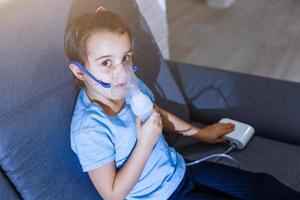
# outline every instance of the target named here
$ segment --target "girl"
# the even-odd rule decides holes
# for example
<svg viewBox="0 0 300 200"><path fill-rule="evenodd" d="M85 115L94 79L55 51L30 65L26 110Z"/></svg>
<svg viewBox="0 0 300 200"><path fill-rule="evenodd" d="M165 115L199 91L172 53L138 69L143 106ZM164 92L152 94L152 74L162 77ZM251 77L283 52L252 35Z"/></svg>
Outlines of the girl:
<svg viewBox="0 0 300 200"><path fill-rule="evenodd" d="M71 148L77 155L82 166L83 172L87 172L98 193L105 199L239 199L285 198L290 199L300 198L299 193L282 184L270 175L259 173L248 172L224 165L208 162L186 167L184 158L167 144L162 134L162 130L189 136L208 143L218 143L224 141L224 135L230 132L235 128L232 124L214 124L202 129L194 126L180 119L174 115L154 104L154 110L148 119L143 122L133 114L129 99L125 97L128 81L128 77L133 66L133 55L131 34L127 26L116 13L100 8L97 12L85 14L77 18L67 27L65 35L65 51L71 62L69 68L79 82L81 89L76 102L71 124ZM138 79L138 88L154 102L154 97L151 91L142 81Z"/></svg>

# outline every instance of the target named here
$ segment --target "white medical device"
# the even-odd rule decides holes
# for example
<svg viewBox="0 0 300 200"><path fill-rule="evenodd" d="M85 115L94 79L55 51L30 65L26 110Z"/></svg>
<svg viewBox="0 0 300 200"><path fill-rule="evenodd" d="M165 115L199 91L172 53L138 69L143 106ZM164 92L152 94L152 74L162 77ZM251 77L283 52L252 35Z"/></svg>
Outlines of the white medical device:
<svg viewBox="0 0 300 200"><path fill-rule="evenodd" d="M243 149L247 144L250 140L254 134L255 131L253 127L247 124L237 121L228 118L224 118L220 120L219 123L231 123L235 125L235 130L230 133L226 135L225 136L225 140L231 145L236 145L234 146L238 149Z"/></svg>
<svg viewBox="0 0 300 200"><path fill-rule="evenodd" d="M219 162L222 158L226 158L232 161L239 167L239 164L237 160L231 156L227 155L228 153L236 148L237 149L243 149L247 144L250 140L254 134L255 131L253 127L247 124L234 120L228 118L224 118L219 121L219 123L231 123L235 125L235 129L231 132L226 135L225 136L225 141L230 144L228 145L230 146L228 150L227 149L224 153L214 154L210 155L192 162L186 163L186 166L190 166L208 160L212 158L217 158L213 161L215 162Z"/></svg>

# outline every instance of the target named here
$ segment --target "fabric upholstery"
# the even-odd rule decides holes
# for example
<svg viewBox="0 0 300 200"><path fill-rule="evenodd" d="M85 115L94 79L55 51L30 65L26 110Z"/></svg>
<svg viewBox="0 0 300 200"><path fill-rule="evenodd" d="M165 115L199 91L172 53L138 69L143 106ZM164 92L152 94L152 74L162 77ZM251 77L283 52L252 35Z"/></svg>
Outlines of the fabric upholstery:
<svg viewBox="0 0 300 200"><path fill-rule="evenodd" d="M247 170L258 172L265 172L271 174L285 184L296 190L300 191L300 167L299 169L300 161L299 159L300 155L300 146L286 143L258 136L254 136L250 141L245 149L233 151L229 155L233 156L239 163L241 168ZM212 144L202 143L198 142L191 145L185 145L176 149L186 158L192 160L196 160L211 154L216 153L222 153L227 150L228 146L224 144ZM219 162L229 165L237 167L234 163L225 159L223 159Z"/></svg>
<svg viewBox="0 0 300 200"><path fill-rule="evenodd" d="M12 200L21 200L18 194L13 185L11 185L11 184L1 169L0 171L0 195L1 199Z"/></svg>
<svg viewBox="0 0 300 200"><path fill-rule="evenodd" d="M189 107L191 117L193 121L200 121L208 124L216 122L225 117L235 119L249 124L255 127L256 135L300 145L300 105L299 107L300 97L297 91L300 91L300 84L292 82L285 81L251 75L221 70L193 65L174 62L168 62L171 70L182 92Z"/></svg>

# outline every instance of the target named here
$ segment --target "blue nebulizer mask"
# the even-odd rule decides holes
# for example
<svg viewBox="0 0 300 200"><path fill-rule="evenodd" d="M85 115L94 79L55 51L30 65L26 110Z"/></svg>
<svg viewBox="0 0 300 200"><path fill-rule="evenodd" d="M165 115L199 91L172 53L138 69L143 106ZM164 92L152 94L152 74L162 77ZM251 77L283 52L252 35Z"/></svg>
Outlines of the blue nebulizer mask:
<svg viewBox="0 0 300 200"><path fill-rule="evenodd" d="M130 99L131 108L134 114L144 122L150 116L153 111L153 104L149 97L142 92L139 87L139 80L136 76L135 73L138 69L136 65L130 65L126 66L126 64L120 63L120 64L124 64L120 67L117 67L119 64L114 66L112 74L111 83L104 82L98 79L94 76L84 67L77 61L72 60L70 63L75 65L84 73L92 79L98 84L105 89L110 89L111 93L111 97L114 99Z"/></svg>

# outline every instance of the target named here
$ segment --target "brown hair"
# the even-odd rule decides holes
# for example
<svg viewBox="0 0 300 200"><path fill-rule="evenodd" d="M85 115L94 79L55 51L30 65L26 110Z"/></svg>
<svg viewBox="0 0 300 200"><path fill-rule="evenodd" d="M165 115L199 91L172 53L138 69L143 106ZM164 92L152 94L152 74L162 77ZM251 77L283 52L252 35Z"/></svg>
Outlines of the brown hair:
<svg viewBox="0 0 300 200"><path fill-rule="evenodd" d="M64 44L65 52L69 60L75 60L79 62L84 66L85 66L87 62L86 43L90 36L96 32L101 31L108 31L114 33L121 34L127 33L131 41L131 34L129 29L127 25L123 21L119 15L113 12L107 10L103 10L99 12L91 13L84 14L75 19L66 29L64 39ZM75 78L76 82L76 86L79 88L84 87L83 82Z"/></svg>

